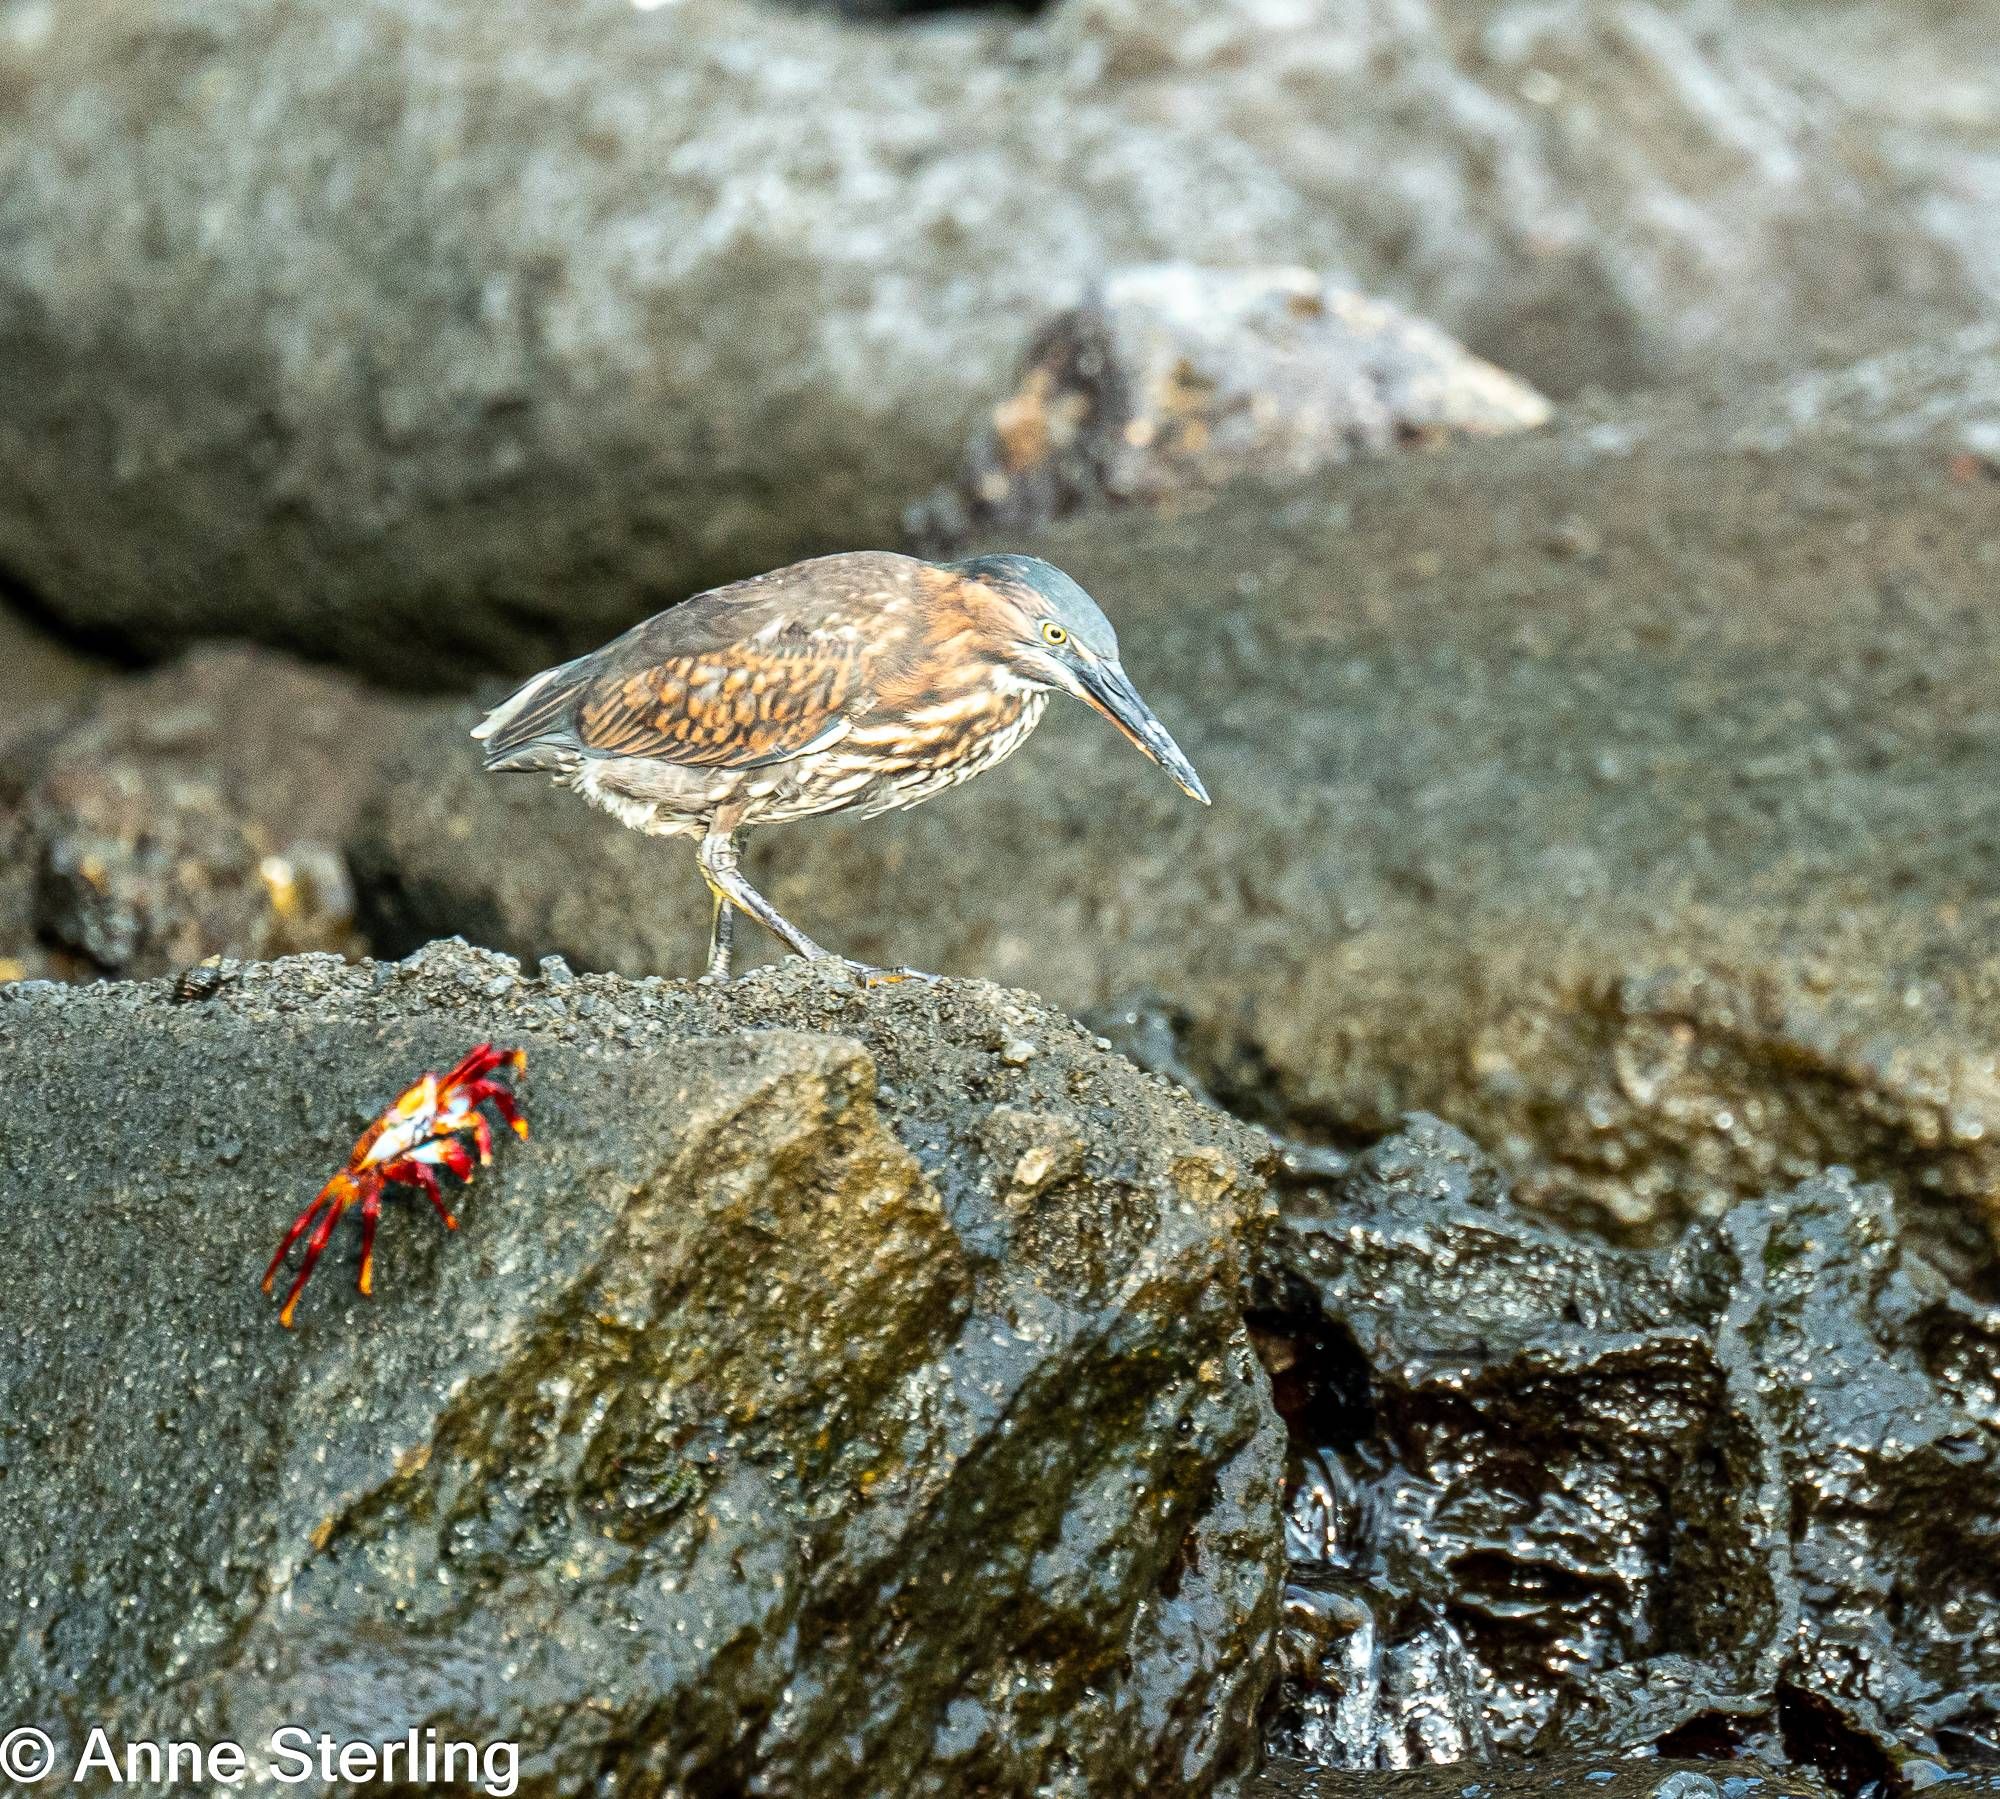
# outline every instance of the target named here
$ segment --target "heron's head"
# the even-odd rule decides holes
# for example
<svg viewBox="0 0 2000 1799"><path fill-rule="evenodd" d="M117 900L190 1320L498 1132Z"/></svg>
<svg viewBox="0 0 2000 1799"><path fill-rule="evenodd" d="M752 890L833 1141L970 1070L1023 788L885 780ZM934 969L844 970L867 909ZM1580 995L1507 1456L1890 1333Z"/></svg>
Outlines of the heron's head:
<svg viewBox="0 0 2000 1799"><path fill-rule="evenodd" d="M954 572L978 582L998 599L991 627L1000 639L994 648L1015 677L1034 687L1069 692L1107 717L1140 751L1161 766L1186 793L1206 806L1211 801L1196 771L1139 694L1122 668L1116 634L1097 604L1073 579L1046 561L1022 555L991 555L948 564Z"/></svg>

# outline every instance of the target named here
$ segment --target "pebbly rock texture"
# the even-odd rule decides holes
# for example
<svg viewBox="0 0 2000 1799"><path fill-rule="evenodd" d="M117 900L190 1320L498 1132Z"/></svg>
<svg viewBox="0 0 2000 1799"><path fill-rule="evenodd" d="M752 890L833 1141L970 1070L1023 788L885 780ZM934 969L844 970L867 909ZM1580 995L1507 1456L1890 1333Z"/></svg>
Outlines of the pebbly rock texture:
<svg viewBox="0 0 2000 1799"><path fill-rule="evenodd" d="M884 31L741 0L628 1L174 0L159 6L6 0L0 26L0 568L58 616L150 653L219 630L286 642L414 686L590 644L674 596L816 550L893 541L903 509L942 482L1022 357L1024 331L1113 269L1151 262L1322 268L1415 311L1545 392L1736 376L1747 366L1988 316L2000 262L2000 40L1973 8L1642 5L1530 0L1067 0L1026 25L993 16Z"/></svg>
<svg viewBox="0 0 2000 1799"><path fill-rule="evenodd" d="M1262 1231L1261 1144L1022 997L972 983L871 991L797 968L718 991L545 972L527 981L504 958L441 944L401 965L235 964L212 999L175 1005L166 985L0 989L0 1186L10 1245L0 1276L0 1606L19 1626L0 1647L4 1710L80 1740L79 1727L260 1742L286 1721L373 1741L419 1731L522 1744L521 1792L799 1791L1206 1792L1248 1770L1256 1707L1273 1675L1281 1434L1240 1320L1244 1253ZM530 1143L509 1143L458 1204L464 1229L446 1239L421 1205L392 1201L378 1245L376 1300L354 1294L352 1242L330 1255L289 1334L255 1284L275 1235L397 1087L485 1036L527 1046Z"/></svg>
<svg viewBox="0 0 2000 1799"><path fill-rule="evenodd" d="M948 552L972 536L1036 528L1073 514L1109 505L1172 506L1246 476L1293 480L1352 458L1538 427L1552 416L1547 400L1424 322L1303 269L1207 270L1172 264L1120 272L1037 332L1016 386L971 445L956 481L913 509L905 529L926 555Z"/></svg>
<svg viewBox="0 0 2000 1799"><path fill-rule="evenodd" d="M858 957L1027 984L1252 1117L1334 1146L1372 1139L1413 1107L1452 1118L1490 1148L1526 1203L1644 1242L1837 1162L1891 1184L1936 1255L1985 1282L2000 1205L2000 612L2000 481L1976 449L1995 343L1989 332L1718 406L1679 401L1575 409L1558 429L1440 455L1358 464L1300 487L1238 487L1184 518L1102 515L1028 540L1094 591L1120 629L1130 670L1217 796L1203 812L1082 709L1062 701L1012 762L913 812L864 824L834 819L753 838L748 867L776 903L826 944ZM476 771L468 706L443 710L408 739L393 802L371 809L354 859L370 930L391 951L455 929L509 951L633 973L698 971L708 906L685 846L647 841L539 781Z"/></svg>
<svg viewBox="0 0 2000 1799"><path fill-rule="evenodd" d="M1836 1172L1735 1210L1664 1257L1587 1247L1516 1211L1493 1170L1458 1132L1423 1119L1369 1152L1341 1180L1293 1193L1274 1243L1257 1327L1293 1437L1288 1506L1287 1684L1274 1721L1278 1745L1325 1767L1394 1767L1501 1752L1751 1751L1816 1767L1845 1792L1915 1790L1947 1768L1992 1768L2000 1734L2000 1632L1990 1598L2000 1577L2000 1311L1968 1301L1903 1246L1887 1194Z"/></svg>
<svg viewBox="0 0 2000 1799"><path fill-rule="evenodd" d="M214 957L257 957L313 949L359 952L346 848L364 810L383 794L382 758L393 753L407 709L342 679L251 650L206 650L137 680L97 683L82 702L17 732L0 747L0 966L9 976L147 977Z"/></svg>

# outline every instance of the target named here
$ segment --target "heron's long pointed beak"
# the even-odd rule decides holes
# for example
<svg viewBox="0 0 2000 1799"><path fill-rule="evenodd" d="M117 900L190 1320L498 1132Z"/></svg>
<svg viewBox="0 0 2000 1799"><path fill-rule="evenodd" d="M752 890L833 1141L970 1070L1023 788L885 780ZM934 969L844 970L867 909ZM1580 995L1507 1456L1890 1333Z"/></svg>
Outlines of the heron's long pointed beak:
<svg viewBox="0 0 2000 1799"><path fill-rule="evenodd" d="M1077 670L1083 698L1109 719L1144 754L1163 768L1183 791L1203 805L1210 805L1210 796L1193 766L1152 712L1122 669L1113 663L1093 662Z"/></svg>

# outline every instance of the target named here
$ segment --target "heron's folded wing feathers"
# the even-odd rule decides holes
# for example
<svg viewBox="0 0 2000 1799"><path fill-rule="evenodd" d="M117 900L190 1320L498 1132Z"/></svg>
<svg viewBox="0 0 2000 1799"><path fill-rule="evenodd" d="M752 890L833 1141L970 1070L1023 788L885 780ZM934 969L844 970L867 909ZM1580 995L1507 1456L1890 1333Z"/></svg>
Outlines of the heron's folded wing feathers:
<svg viewBox="0 0 2000 1799"><path fill-rule="evenodd" d="M588 684L576 705L576 734L586 750L594 754L648 757L688 766L747 767L784 760L804 751L844 722L844 710L864 681L866 654L857 634L783 630L716 649L667 656L635 670L609 670Z"/></svg>

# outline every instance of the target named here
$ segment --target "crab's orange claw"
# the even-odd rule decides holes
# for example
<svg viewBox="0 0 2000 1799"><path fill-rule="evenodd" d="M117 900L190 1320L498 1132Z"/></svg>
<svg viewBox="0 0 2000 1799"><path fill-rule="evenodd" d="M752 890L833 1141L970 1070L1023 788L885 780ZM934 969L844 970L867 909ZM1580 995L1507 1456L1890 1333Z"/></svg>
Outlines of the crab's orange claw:
<svg viewBox="0 0 2000 1799"><path fill-rule="evenodd" d="M290 1328L298 1299L341 1217L350 1207L359 1206L362 1238L358 1286L363 1295L372 1295L374 1242L386 1186L394 1182L422 1189L447 1229L457 1230L457 1221L446 1205L433 1164L440 1164L468 1182L477 1164L464 1139L469 1136L483 1165L493 1156L493 1127L479 1107L488 1104L521 1139L529 1134L514 1093L492 1074L503 1067L518 1074L526 1068L525 1050L498 1048L487 1042L476 1045L443 1077L428 1072L406 1089L361 1133L343 1169L334 1175L290 1228L262 1278L263 1291L271 1292L277 1272L295 1245L309 1231L301 1266L280 1310L280 1322Z"/></svg>

